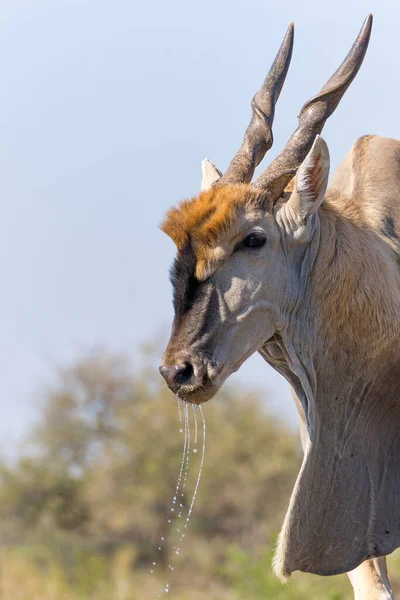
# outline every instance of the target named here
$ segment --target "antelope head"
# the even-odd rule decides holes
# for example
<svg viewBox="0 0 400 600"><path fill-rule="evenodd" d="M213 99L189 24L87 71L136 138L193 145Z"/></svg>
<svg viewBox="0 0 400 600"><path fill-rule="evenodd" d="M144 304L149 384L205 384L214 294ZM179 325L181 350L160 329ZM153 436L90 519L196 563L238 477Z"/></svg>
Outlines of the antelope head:
<svg viewBox="0 0 400 600"><path fill-rule="evenodd" d="M344 61L318 94L306 103L301 110L298 126L281 153L252 184L255 169L273 143L272 128L275 107L288 71L293 45L293 24L289 27L275 60L262 86L252 100L252 117L242 144L223 176L209 160L203 163L203 182L201 194L169 210L161 227L176 243L177 256L171 270L175 315L171 336L160 370L170 389L181 398L196 403L207 401L213 396L228 376L239 368L250 355L264 346L267 341L291 327L304 297L309 273L312 268L319 241L319 222L318 209L324 197L329 174L329 155L327 145L319 135L327 119L333 112L361 66L369 41L372 19L369 15Z"/></svg>

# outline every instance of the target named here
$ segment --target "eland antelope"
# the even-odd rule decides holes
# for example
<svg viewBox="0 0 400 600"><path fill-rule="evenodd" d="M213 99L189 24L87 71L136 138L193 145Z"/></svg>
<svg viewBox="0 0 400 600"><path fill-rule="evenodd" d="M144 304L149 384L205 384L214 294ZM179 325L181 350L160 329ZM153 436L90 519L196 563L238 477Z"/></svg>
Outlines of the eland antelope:
<svg viewBox="0 0 400 600"><path fill-rule="evenodd" d="M255 169L271 146L274 109L287 74L293 46L293 25L289 29L266 79L252 101L252 118L241 146L224 175L208 160L204 162L201 194L170 209L161 227L177 245L177 257L171 270L175 315L172 332L160 371L172 391L187 402L200 403L210 400L227 378L256 350L290 383L299 413L304 457L279 538L274 564L276 574L283 580L296 570L323 575L348 573L357 599L393 599L384 557L400 546L400 141L369 135L358 139L328 185L329 151L319 134L361 66L370 37L373 16L368 16L347 57L320 92L302 107L297 128L278 157L251 183Z"/></svg>

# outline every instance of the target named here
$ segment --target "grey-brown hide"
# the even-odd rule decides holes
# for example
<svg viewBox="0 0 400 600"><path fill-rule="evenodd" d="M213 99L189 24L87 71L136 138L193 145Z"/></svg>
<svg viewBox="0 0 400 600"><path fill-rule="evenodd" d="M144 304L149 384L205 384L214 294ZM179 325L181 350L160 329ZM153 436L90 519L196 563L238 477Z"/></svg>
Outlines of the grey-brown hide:
<svg viewBox="0 0 400 600"><path fill-rule="evenodd" d="M225 239L221 239L214 250L204 281L195 276L195 267L193 250L186 245L171 272L175 290L175 315L172 334L164 360L177 365L192 364L196 376L195 381L180 387L178 394L194 402L200 402L212 397L226 378L240 367L242 363L262 345L280 326L285 294L286 281L282 274L285 270L285 257L281 250L279 229L274 218L259 207L252 206L238 218L234 231L228 233ZM256 251L244 247L241 243L246 234L262 232L268 240L268 244ZM268 293L265 287L265 278L269 281Z"/></svg>
<svg viewBox="0 0 400 600"><path fill-rule="evenodd" d="M360 139L340 167L318 215L321 229L319 249L310 282L308 304L312 319L304 314L300 321L307 322L307 337L302 340L302 326L293 327L288 342L297 358L297 370L311 382L312 392L308 397L309 438L305 445L305 456L281 535L276 558L276 570L284 577L297 568L326 575L351 570L367 558L385 555L400 545L400 475L398 466L400 457L400 365L399 361L400 297L400 276L396 243L399 233L396 224L400 216L399 142L375 137ZM375 161L376 155L382 156L390 169L385 183L382 176L381 161ZM266 344L263 355L275 366L275 358L269 352ZM287 345L284 340L279 345L284 355ZM397 188L397 197L387 193ZM345 194L351 188L356 195Z"/></svg>
<svg viewBox="0 0 400 600"><path fill-rule="evenodd" d="M304 458L280 537L274 566L283 579L296 569L326 575L350 571L369 558L384 556L400 545L400 292L400 142L371 136L359 139L339 169L325 194L330 160L325 142L315 134L319 132L357 71L365 54L371 20L365 24L350 54L319 95L303 107L298 130L282 154L254 185L244 184L260 156L255 125L228 171L229 177L221 180L214 166L207 164L208 179L200 196L171 211L164 228L178 245L175 279L176 313L172 336L164 360L165 367L180 369L193 365L192 377L180 380L175 391L188 401L199 402L210 399L228 375L256 350L289 381L295 391L305 426L303 432ZM266 243L253 248L245 243L251 235L264 235ZM283 188L295 173L294 191L284 194ZM257 120L265 114L270 127L273 120L257 105ZM270 84L274 86L283 72L274 70ZM287 71L288 44L284 60L277 62ZM190 252L192 264L184 263Z"/></svg>

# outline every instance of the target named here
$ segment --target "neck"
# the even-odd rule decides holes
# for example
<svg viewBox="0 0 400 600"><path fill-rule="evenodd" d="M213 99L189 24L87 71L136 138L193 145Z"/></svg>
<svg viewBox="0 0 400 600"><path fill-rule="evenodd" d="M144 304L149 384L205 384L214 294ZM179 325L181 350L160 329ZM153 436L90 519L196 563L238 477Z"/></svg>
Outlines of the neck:
<svg viewBox="0 0 400 600"><path fill-rule="evenodd" d="M389 554L400 545L397 523L400 492L399 477L400 451L400 353L398 340L400 331L400 274L394 257L375 231L359 225L327 204L320 213L320 242L307 278L307 286L302 301L287 328L281 331L275 342L276 357L268 360L287 377L300 401L306 418L307 430L303 429L304 459L292 496L278 545L276 565L279 572L291 572L297 569L328 575L351 570L368 558Z"/></svg>
<svg viewBox="0 0 400 600"><path fill-rule="evenodd" d="M327 419L332 419L331 408L339 416L338 403L342 402L349 403L352 397L359 397L361 390L371 389L372 381L377 385L382 375L397 369L400 361L398 343L400 332L400 271L393 252L374 230L366 228L335 209L329 202L320 210L319 235L310 245L310 254L314 259L309 271L306 288L301 291L301 301L289 320L288 327L275 336L263 349L263 357L286 377L298 395L307 418L309 434L313 438L313 430Z"/></svg>

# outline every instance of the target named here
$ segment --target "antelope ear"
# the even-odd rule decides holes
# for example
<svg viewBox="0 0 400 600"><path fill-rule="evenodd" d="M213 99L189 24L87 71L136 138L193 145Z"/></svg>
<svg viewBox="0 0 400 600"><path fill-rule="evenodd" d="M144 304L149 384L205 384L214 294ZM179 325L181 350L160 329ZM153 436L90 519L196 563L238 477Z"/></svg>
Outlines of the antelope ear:
<svg viewBox="0 0 400 600"><path fill-rule="evenodd" d="M313 214L316 212L325 195L328 181L330 162L329 151L326 143L318 134L311 149L296 173L294 190L289 201L291 208L299 220L303 223Z"/></svg>
<svg viewBox="0 0 400 600"><path fill-rule="evenodd" d="M222 174L212 161L207 158L202 161L202 176L201 191L205 191L211 188L212 185L217 181L218 181Z"/></svg>

